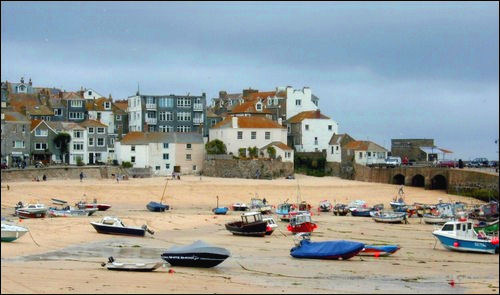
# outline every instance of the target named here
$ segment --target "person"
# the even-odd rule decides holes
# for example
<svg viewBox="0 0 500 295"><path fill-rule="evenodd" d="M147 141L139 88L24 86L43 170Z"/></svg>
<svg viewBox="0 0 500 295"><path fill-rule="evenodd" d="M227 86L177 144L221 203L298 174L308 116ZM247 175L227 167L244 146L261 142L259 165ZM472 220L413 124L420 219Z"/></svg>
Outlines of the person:
<svg viewBox="0 0 500 295"><path fill-rule="evenodd" d="M458 163L458 167L459 169L463 169L464 168L464 164L462 160L463 159L459 159Z"/></svg>
<svg viewBox="0 0 500 295"><path fill-rule="evenodd" d="M120 175L116 174L116 180L118 184L119 182L119 176Z"/></svg>
<svg viewBox="0 0 500 295"><path fill-rule="evenodd" d="M403 191L404 185L401 185L398 192L398 195L402 196L403 194L404 196L404 189Z"/></svg>
<svg viewBox="0 0 500 295"><path fill-rule="evenodd" d="M264 197L263 202L264 205L267 204L267 201Z"/></svg>
<svg viewBox="0 0 500 295"><path fill-rule="evenodd" d="M83 176L83 171L81 172L79 178L80 176L80 182L82 182L83 178L84 174Z"/></svg>
<svg viewBox="0 0 500 295"><path fill-rule="evenodd" d="M46 181L47 180L47 176L44 174L42 178L43 178L43 181Z"/></svg>

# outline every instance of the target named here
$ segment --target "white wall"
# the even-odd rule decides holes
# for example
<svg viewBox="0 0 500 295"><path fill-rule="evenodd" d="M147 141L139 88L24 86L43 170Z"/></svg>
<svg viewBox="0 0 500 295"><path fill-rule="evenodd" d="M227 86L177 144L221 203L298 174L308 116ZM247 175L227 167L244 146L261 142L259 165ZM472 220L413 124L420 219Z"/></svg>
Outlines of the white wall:
<svg viewBox="0 0 500 295"><path fill-rule="evenodd" d="M334 121L330 119L304 119L301 123L302 145L296 145L296 150L299 152L315 152L316 150L321 152L324 149L328 149L329 142L334 133L338 133L338 124ZM332 130L328 130L328 125L332 125ZM315 144L315 138L317 138L318 145ZM306 125L310 126L306 131Z"/></svg>
<svg viewBox="0 0 500 295"><path fill-rule="evenodd" d="M340 163L342 159L341 158L341 146L339 145L329 145L328 147L326 161L329 162L335 162Z"/></svg>
<svg viewBox="0 0 500 295"><path fill-rule="evenodd" d="M385 163L385 160L387 156L387 152L372 151L368 150L369 151L364 151L356 150L354 159L357 164L365 165L372 164L381 164ZM370 156L368 156L368 153L370 153Z"/></svg>
<svg viewBox="0 0 500 295"><path fill-rule="evenodd" d="M104 96L102 96L102 95L96 92L92 89L85 89L84 93L83 94L84 99L96 99ZM90 90L92 92L90 96L88 93L89 93Z"/></svg>
<svg viewBox="0 0 500 295"><path fill-rule="evenodd" d="M286 119L288 119L303 111L309 111L316 110L319 108L312 101L312 93L310 88L305 87L301 90L297 90L287 86L286 91L287 95L286 110ZM301 105L297 106L296 104L296 100L301 100Z"/></svg>
<svg viewBox="0 0 500 295"><path fill-rule="evenodd" d="M128 105L127 112L129 116L129 131L143 131L142 128L142 103L140 97L141 96L134 96L128 98Z"/></svg>
<svg viewBox="0 0 500 295"><path fill-rule="evenodd" d="M110 109L109 111L89 111L88 114L89 115L89 119L94 120L101 122L103 124L107 125L108 133L109 134L115 134L114 131L114 117L113 113ZM97 112L101 112L101 119L97 120Z"/></svg>
<svg viewBox="0 0 500 295"><path fill-rule="evenodd" d="M77 163L75 159L76 156L80 156L83 162L84 163L88 163L88 136L87 131L88 130L85 129L81 130L83 133L83 137L79 138L74 138L73 134L74 130L67 130L64 132L68 132L71 136L71 140L69 144L69 164L72 165L76 165ZM83 143L83 150L81 150L75 151L73 147L74 142L75 143Z"/></svg>
<svg viewBox="0 0 500 295"><path fill-rule="evenodd" d="M168 149L163 149L163 143L150 143L146 145L135 145L135 152L131 152L131 145L124 145L119 142L115 142L115 153L117 161L121 165L123 161L131 162L131 156L135 156L137 160L133 164L133 168L142 168L151 167L154 175L171 175L175 165L175 143L169 143ZM163 153L169 153L169 160L163 160ZM160 171L156 170L156 166L160 166ZM166 164L170 164L169 169L166 168Z"/></svg>

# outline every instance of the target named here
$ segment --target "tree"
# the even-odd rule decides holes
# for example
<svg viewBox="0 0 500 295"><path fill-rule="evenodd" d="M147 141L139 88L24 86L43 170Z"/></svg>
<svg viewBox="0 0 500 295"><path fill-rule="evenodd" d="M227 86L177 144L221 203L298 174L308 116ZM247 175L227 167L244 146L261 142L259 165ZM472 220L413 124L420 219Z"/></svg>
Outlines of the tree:
<svg viewBox="0 0 500 295"><path fill-rule="evenodd" d="M205 146L205 148L207 152L207 154L226 154L226 146L221 140L215 139L215 140L208 142Z"/></svg>
<svg viewBox="0 0 500 295"><path fill-rule="evenodd" d="M250 159L251 158L257 158L258 156L258 150L256 146L252 147L254 148L250 147L248 149Z"/></svg>
<svg viewBox="0 0 500 295"><path fill-rule="evenodd" d="M276 157L276 149L274 147L270 146L268 148L267 146L267 151L269 155L269 156L271 159L275 159Z"/></svg>
<svg viewBox="0 0 500 295"><path fill-rule="evenodd" d="M68 153L69 149L69 143L71 140L71 135L67 133L62 132L58 134L57 134L53 141L55 145L59 145L60 146L61 156L61 160L63 160L66 153Z"/></svg>
<svg viewBox="0 0 500 295"><path fill-rule="evenodd" d="M246 148L240 148L238 149L239 155L241 158L245 158L246 156Z"/></svg>

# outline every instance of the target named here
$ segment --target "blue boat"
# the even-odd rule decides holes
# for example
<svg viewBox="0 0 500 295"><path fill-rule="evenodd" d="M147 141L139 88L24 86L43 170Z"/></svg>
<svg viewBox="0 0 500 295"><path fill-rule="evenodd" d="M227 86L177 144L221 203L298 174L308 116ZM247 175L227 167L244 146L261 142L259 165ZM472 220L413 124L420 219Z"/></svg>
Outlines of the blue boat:
<svg viewBox="0 0 500 295"><path fill-rule="evenodd" d="M401 248L397 245L365 245L364 249L359 253L359 255L372 256L387 256L394 253L400 249Z"/></svg>
<svg viewBox="0 0 500 295"><path fill-rule="evenodd" d="M351 208L350 211L352 216L365 217L371 217L370 212L374 210L371 208Z"/></svg>
<svg viewBox="0 0 500 295"><path fill-rule="evenodd" d="M312 242L308 239L304 239L300 241L299 245L295 247L290 250L290 255L296 258L325 259L334 259L332 260L340 259L345 260L350 258L358 254L365 246L364 244L359 242L342 240L332 241L316 242Z"/></svg>
<svg viewBox="0 0 500 295"><path fill-rule="evenodd" d="M228 209L227 207L217 207L212 210L215 214L220 215L225 215L227 213Z"/></svg>
<svg viewBox="0 0 500 295"><path fill-rule="evenodd" d="M149 211L154 212L164 212L164 211L169 209L169 205L163 204L157 202L151 201L146 206Z"/></svg>
<svg viewBox="0 0 500 295"><path fill-rule="evenodd" d="M498 237L490 237L478 234L473 230L473 223L464 219L457 220L446 222L442 228L431 233L438 239L445 248L454 251L474 252L496 254L499 250Z"/></svg>
<svg viewBox="0 0 500 295"><path fill-rule="evenodd" d="M293 211L292 206L292 204L290 204L285 201L285 203L279 204L277 207L275 212L282 221L289 221L290 219L290 212L292 212Z"/></svg>

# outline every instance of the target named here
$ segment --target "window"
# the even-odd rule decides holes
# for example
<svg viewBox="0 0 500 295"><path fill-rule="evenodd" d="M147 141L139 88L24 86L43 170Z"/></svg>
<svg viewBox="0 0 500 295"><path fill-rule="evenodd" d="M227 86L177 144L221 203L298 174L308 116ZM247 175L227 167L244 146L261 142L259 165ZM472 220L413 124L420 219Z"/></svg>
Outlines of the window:
<svg viewBox="0 0 500 295"><path fill-rule="evenodd" d="M160 170L160 166L155 166L155 170L159 171Z"/></svg>
<svg viewBox="0 0 500 295"><path fill-rule="evenodd" d="M165 164L165 167L167 170L170 169L170 164Z"/></svg>
<svg viewBox="0 0 500 295"><path fill-rule="evenodd" d="M328 130L331 131L332 129L332 125L328 125Z"/></svg>
<svg viewBox="0 0 500 295"><path fill-rule="evenodd" d="M332 145L331 150L331 154L334 154L334 147Z"/></svg>
<svg viewBox="0 0 500 295"><path fill-rule="evenodd" d="M54 108L54 115L57 116L62 116L62 109L60 109L56 108L55 110Z"/></svg>
<svg viewBox="0 0 500 295"><path fill-rule="evenodd" d="M89 136L88 142L88 146L94 146L94 138L90 137Z"/></svg>
<svg viewBox="0 0 500 295"><path fill-rule="evenodd" d="M336 148L337 152L339 150L339 146L337 144Z"/></svg>
<svg viewBox="0 0 500 295"><path fill-rule="evenodd" d="M315 137L315 143L313 144L318 145L318 139L319 138Z"/></svg>
<svg viewBox="0 0 500 295"><path fill-rule="evenodd" d="M105 109L110 109L111 107L111 103L109 102L105 102L104 105Z"/></svg>
<svg viewBox="0 0 500 295"><path fill-rule="evenodd" d="M167 107L172 108L174 105L174 99L172 98L160 98L159 97L158 102L159 107Z"/></svg>
<svg viewBox="0 0 500 295"><path fill-rule="evenodd" d="M84 113L80 112L70 112L69 115L69 119L73 120L77 120L85 118L84 117Z"/></svg>
<svg viewBox="0 0 500 295"><path fill-rule="evenodd" d="M309 130L309 125L307 123L305 126L305 130Z"/></svg>
<svg viewBox="0 0 500 295"><path fill-rule="evenodd" d="M113 145L114 145L115 138L110 138L110 144Z"/></svg>
<svg viewBox="0 0 500 295"><path fill-rule="evenodd" d="M359 152L359 158L362 159L362 152Z"/></svg>
<svg viewBox="0 0 500 295"><path fill-rule="evenodd" d="M102 116L101 117L101 112L97 112L97 120L100 121Z"/></svg>
<svg viewBox="0 0 500 295"><path fill-rule="evenodd" d="M242 131L238 131L237 134L237 139L242 139L243 135L243 132Z"/></svg>
<svg viewBox="0 0 500 295"><path fill-rule="evenodd" d="M35 146L35 150L43 150L47 149L47 144L45 143L36 143Z"/></svg>
<svg viewBox="0 0 500 295"><path fill-rule="evenodd" d="M116 115L115 117L116 121L121 121L122 117L121 115Z"/></svg>
<svg viewBox="0 0 500 295"><path fill-rule="evenodd" d="M131 151L135 151L135 145L132 145L131 147Z"/></svg>
<svg viewBox="0 0 500 295"><path fill-rule="evenodd" d="M445 224L441 230L444 231L453 231L454 229L454 225L452 224L446 224L446 226Z"/></svg>
<svg viewBox="0 0 500 295"><path fill-rule="evenodd" d="M35 132L35 136L43 137L47 137L48 135L48 131L46 128L45 130L41 129L36 129Z"/></svg>
<svg viewBox="0 0 500 295"><path fill-rule="evenodd" d="M256 133L257 132L253 131L251 133L251 139L256 139Z"/></svg>
<svg viewBox="0 0 500 295"><path fill-rule="evenodd" d="M177 132L189 132L191 131L191 127L189 126L177 126Z"/></svg>
<svg viewBox="0 0 500 295"><path fill-rule="evenodd" d="M291 133L291 128L292 127L288 126L287 125L288 133Z"/></svg>
<svg viewBox="0 0 500 295"><path fill-rule="evenodd" d="M92 95L92 91L88 91L88 94L89 96Z"/></svg>
<svg viewBox="0 0 500 295"><path fill-rule="evenodd" d="M25 145L24 141L13 141L13 148L24 148L25 146Z"/></svg>
<svg viewBox="0 0 500 295"><path fill-rule="evenodd" d="M256 106L256 110L261 111L262 109L262 104L261 103L257 103Z"/></svg>
<svg viewBox="0 0 500 295"><path fill-rule="evenodd" d="M166 126L166 132L173 132L174 131L173 126Z"/></svg>
<svg viewBox="0 0 500 295"><path fill-rule="evenodd" d="M98 146L100 147L105 146L105 139L103 138L97 138L97 146Z"/></svg>
<svg viewBox="0 0 500 295"><path fill-rule="evenodd" d="M105 132L105 128L103 127L98 127L97 129L97 133L100 134L104 134Z"/></svg>
<svg viewBox="0 0 500 295"><path fill-rule="evenodd" d="M189 143L187 144L186 145L186 149L191 149L191 144Z"/></svg>
<svg viewBox="0 0 500 295"><path fill-rule="evenodd" d="M169 160L169 154L168 153L164 153L163 156L163 160Z"/></svg>
<svg viewBox="0 0 500 295"><path fill-rule="evenodd" d="M177 98L177 107L191 107L191 98L185 97L179 97L181 98Z"/></svg>
<svg viewBox="0 0 500 295"><path fill-rule="evenodd" d="M74 130L76 131L73 131L73 137L76 138L82 138L83 136L83 132L78 130Z"/></svg>
<svg viewBox="0 0 500 295"><path fill-rule="evenodd" d="M89 127L88 129L88 133L90 134L94 134L94 128L93 127Z"/></svg>
<svg viewBox="0 0 500 295"><path fill-rule="evenodd" d="M83 107L83 101L81 100L72 100L70 105L72 106L70 107Z"/></svg>
<svg viewBox="0 0 500 295"><path fill-rule="evenodd" d="M172 121L173 119L172 112L159 112L159 120L162 121Z"/></svg>
<svg viewBox="0 0 500 295"><path fill-rule="evenodd" d="M186 160L191 160L191 154L186 154Z"/></svg>
<svg viewBox="0 0 500 295"><path fill-rule="evenodd" d="M163 147L164 149L168 149L169 147L169 143L163 143Z"/></svg>
<svg viewBox="0 0 500 295"><path fill-rule="evenodd" d="M301 100L296 100L296 106L300 106L301 104Z"/></svg>
<svg viewBox="0 0 500 295"><path fill-rule="evenodd" d="M371 152L367 152L367 157L371 157Z"/></svg>
<svg viewBox="0 0 500 295"><path fill-rule="evenodd" d="M73 150L78 151L84 150L83 149L83 143L74 143L73 146Z"/></svg>
<svg viewBox="0 0 500 295"><path fill-rule="evenodd" d="M265 132L265 139L268 140L270 139L270 132Z"/></svg>
<svg viewBox="0 0 500 295"><path fill-rule="evenodd" d="M135 156L131 156L131 163L135 163L135 159L136 157Z"/></svg>
<svg viewBox="0 0 500 295"><path fill-rule="evenodd" d="M191 121L191 113L189 112L178 112L177 115L177 120L180 121Z"/></svg>
<svg viewBox="0 0 500 295"><path fill-rule="evenodd" d="M197 166L195 165L193 165L193 171L196 171L197 170Z"/></svg>

